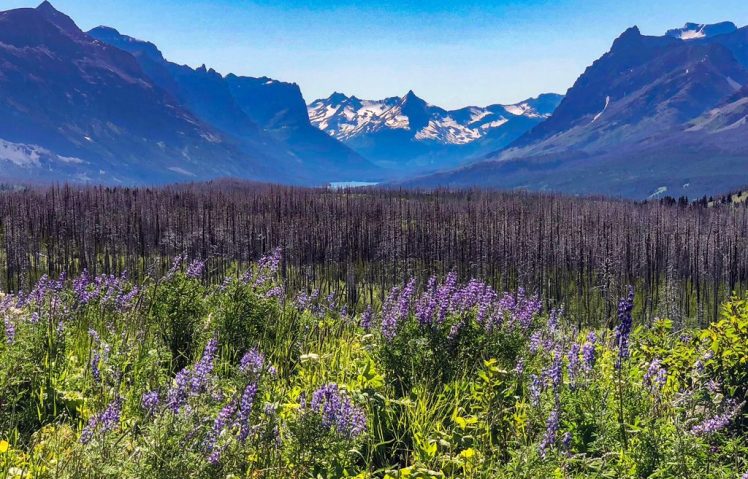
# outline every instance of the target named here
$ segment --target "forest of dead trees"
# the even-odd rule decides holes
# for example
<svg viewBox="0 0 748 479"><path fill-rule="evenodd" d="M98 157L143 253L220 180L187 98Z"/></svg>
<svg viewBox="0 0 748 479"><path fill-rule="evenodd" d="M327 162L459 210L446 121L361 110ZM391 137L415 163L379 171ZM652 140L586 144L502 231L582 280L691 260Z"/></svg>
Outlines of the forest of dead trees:
<svg viewBox="0 0 748 479"><path fill-rule="evenodd" d="M330 190L219 182L207 184L147 189L61 186L0 193L1 287L6 290L26 289L41 275L75 274L86 268L92 273L118 274L126 270L133 278L164 273L178 254L209 260L205 281L217 281L235 265L248 263L278 246L283 250L283 272L290 290L309 289L344 291L353 305L360 295L382 295L384 290L413 276L421 279L455 270L464 279L480 276L501 291L521 286L564 304L580 322L598 321L615 315L616 302L628 284L635 284L638 302L646 319L664 315L676 320L692 319L703 323L717 317L720 302L734 292L741 294L748 284L748 208L731 206L706 207L703 203L665 202L640 203L515 192L458 191Z"/></svg>

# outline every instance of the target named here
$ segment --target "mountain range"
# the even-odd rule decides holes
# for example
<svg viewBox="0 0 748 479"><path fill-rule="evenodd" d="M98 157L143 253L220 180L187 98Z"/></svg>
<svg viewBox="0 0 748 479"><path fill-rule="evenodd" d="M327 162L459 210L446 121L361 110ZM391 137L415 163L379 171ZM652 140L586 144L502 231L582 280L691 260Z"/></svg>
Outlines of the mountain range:
<svg viewBox="0 0 748 479"><path fill-rule="evenodd" d="M455 166L504 147L549 117L563 97L556 94L546 94L512 105L471 106L451 111L429 104L410 90L404 97L392 97L381 100L363 100L336 92L327 98L314 101L308 107L309 118L313 124L381 167L396 170L403 174L417 170Z"/></svg>
<svg viewBox="0 0 748 479"><path fill-rule="evenodd" d="M299 86L265 78L224 76L204 67L195 69L166 61L154 44L133 39L110 28L100 27L86 33L81 31L72 20L45 1L39 7L0 12L0 160L4 160L3 177L21 179L137 184L151 184L229 176L279 182L307 184L349 179L351 174L361 178L379 177L379 168L310 124Z"/></svg>
<svg viewBox="0 0 748 479"><path fill-rule="evenodd" d="M737 189L748 185L748 28L725 22L713 25L690 23L659 36L644 36L635 26L622 33L604 55L590 65L564 95L545 94L514 104L448 110L428 103L410 90L405 96L368 101L338 93L306 104L298 85L273 79L221 74L205 66L194 68L167 61L156 45L126 35L108 26L82 32L73 21L46 1L37 7L0 11L0 174L5 181L66 181L114 184L157 184L229 177L307 185L352 181L383 182L409 187L482 187L612 195L642 199L665 195L694 197Z"/></svg>
<svg viewBox="0 0 748 479"><path fill-rule="evenodd" d="M663 194L697 196L748 185L748 107L748 27L738 28L729 22L716 25L687 24L683 29L672 30L663 36L645 36L634 26L615 40L610 50L588 68L568 91L557 108L549 118L504 148L489 155L483 161L461 168L411 180L407 184L413 186L482 186L559 191L578 194L604 194L638 198L656 197Z"/></svg>

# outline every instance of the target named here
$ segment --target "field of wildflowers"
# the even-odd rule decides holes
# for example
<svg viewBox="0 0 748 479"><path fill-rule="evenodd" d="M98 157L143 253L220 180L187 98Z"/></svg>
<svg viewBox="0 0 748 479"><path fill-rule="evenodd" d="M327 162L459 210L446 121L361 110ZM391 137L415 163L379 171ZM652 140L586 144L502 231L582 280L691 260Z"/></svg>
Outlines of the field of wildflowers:
<svg viewBox="0 0 748 479"><path fill-rule="evenodd" d="M126 276L43 277L31 291L2 297L0 343L0 478L567 478L748 478L748 443L745 401L748 390L748 302L738 297L723 305L721 319L702 330L677 329L666 317L645 324L637 318L638 301L634 290L620 300L615 318L600 318L600 328L584 328L559 305L550 309L531 291L498 292L477 279L461 284L456 275L412 280L381 294L382 301L346 305L344 299L321 291L286 292L277 275L281 254L277 250L245 271L231 271L220 285L206 283L206 263L178 258L167 275L133 284Z"/></svg>

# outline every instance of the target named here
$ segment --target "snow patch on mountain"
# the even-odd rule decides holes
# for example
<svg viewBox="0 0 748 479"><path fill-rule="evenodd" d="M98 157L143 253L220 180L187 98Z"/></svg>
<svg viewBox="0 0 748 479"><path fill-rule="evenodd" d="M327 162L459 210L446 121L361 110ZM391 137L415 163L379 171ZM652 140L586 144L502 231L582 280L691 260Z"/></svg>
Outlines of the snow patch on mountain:
<svg viewBox="0 0 748 479"><path fill-rule="evenodd" d="M487 107L477 107L473 106L451 111L429 104L417 97L412 91L401 98L392 97L381 100L363 100L336 92L326 99L319 99L308 105L308 112L311 123L341 141L347 141L359 136L389 130L411 131L415 141L433 142L449 145L465 145L480 139L493 130L502 127L514 118L521 117L540 119L546 118L553 112L546 109L544 103L534 99L510 105L494 105Z"/></svg>

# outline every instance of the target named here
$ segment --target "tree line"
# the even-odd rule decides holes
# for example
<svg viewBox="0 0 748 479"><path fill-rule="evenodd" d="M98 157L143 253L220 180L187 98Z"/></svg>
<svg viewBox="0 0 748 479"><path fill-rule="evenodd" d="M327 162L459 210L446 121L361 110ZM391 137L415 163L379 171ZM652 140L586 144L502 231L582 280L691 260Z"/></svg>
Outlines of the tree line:
<svg viewBox="0 0 748 479"><path fill-rule="evenodd" d="M39 276L81 272L119 274L125 271L136 279L165 273L179 254L208 260L205 281L215 281L237 264L245 265L279 246L283 251L282 273L289 288L341 292L352 305L363 295L382 296L386 289L414 277L423 282L429 276L457 272L461 278L483 277L495 287L506 290L521 286L573 311L580 322L606 321L615 315L616 302L629 283L636 287L638 304L645 317L667 316L677 320L693 319L703 324L717 317L719 304L733 292L742 293L748 282L748 209L729 205L710 207L702 202L655 202L641 203L599 198L579 198L549 194L473 190L432 192L388 189L327 190L222 181L160 188L125 188L57 186L0 193L0 236L2 241L0 286L7 291L28 289Z"/></svg>

